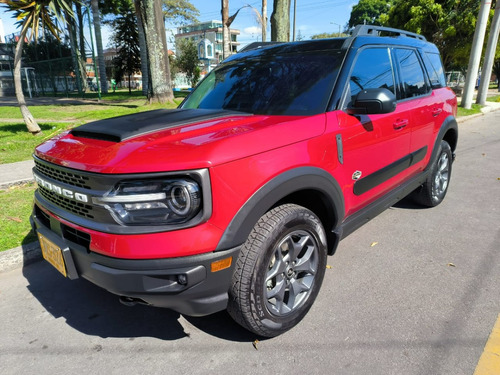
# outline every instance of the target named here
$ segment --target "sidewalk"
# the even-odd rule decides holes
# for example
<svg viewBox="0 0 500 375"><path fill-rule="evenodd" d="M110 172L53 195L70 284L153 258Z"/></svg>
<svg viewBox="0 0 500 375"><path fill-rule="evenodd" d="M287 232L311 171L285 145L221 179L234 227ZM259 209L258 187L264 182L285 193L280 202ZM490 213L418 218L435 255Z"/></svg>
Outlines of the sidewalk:
<svg viewBox="0 0 500 375"><path fill-rule="evenodd" d="M38 242L25 245L6 251L0 252L0 273L11 270L22 264L26 264L42 258ZM10 186L23 183L28 182L33 180L32 169L34 165L33 159L19 162L7 164L0 164L0 189L4 189ZM458 118L458 123L462 123L471 119L479 117L491 111L500 110L500 103L488 102L482 111L484 113Z"/></svg>
<svg viewBox="0 0 500 375"><path fill-rule="evenodd" d="M4 164L0 164L0 188L6 188L9 186L25 183L33 180L32 169L34 166L34 162L31 158L30 160L12 163Z"/></svg>

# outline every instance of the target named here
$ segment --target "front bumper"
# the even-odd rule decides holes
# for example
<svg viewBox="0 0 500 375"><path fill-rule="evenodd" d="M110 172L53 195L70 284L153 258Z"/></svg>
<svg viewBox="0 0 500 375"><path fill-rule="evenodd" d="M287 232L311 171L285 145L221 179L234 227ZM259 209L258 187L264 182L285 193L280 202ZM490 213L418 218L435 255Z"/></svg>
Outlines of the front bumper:
<svg viewBox="0 0 500 375"><path fill-rule="evenodd" d="M40 233L61 249L66 266L68 277L72 279L82 277L114 294L118 295L128 302L137 302L171 309L185 315L196 316L208 315L226 309L229 289L233 272L240 247L227 250L185 257L157 259L122 259L109 257L93 252L78 242L75 236L66 236L59 222L52 217L48 223L46 218L37 218L36 209L30 219L34 230ZM216 261L232 257L231 267L215 272L211 272L211 264Z"/></svg>

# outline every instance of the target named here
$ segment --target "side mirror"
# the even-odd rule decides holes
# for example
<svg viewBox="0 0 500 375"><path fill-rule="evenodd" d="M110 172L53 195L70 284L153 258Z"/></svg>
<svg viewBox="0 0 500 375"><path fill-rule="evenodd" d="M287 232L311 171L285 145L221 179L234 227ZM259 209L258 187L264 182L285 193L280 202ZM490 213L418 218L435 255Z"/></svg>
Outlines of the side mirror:
<svg viewBox="0 0 500 375"><path fill-rule="evenodd" d="M371 88L360 91L353 100L351 106L346 110L350 114L381 114L394 112L396 108L396 97L392 92L384 88Z"/></svg>

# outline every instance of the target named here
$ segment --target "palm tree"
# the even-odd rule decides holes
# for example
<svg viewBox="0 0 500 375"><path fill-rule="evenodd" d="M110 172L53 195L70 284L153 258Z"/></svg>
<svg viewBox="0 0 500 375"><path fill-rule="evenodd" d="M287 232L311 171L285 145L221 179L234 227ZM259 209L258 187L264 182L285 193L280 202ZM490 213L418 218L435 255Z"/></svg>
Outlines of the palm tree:
<svg viewBox="0 0 500 375"><path fill-rule="evenodd" d="M23 46L26 40L37 39L40 27L44 27L59 40L59 30L54 22L54 16L64 21L64 14L73 15L71 4L71 0L0 0L0 3L5 4L9 11L14 12L14 16L19 20L17 24L21 26L21 31L16 45L14 59L14 81L16 96L24 121L26 124L29 132L35 135L41 133L41 129L29 110L27 106L22 88L21 73L21 61Z"/></svg>

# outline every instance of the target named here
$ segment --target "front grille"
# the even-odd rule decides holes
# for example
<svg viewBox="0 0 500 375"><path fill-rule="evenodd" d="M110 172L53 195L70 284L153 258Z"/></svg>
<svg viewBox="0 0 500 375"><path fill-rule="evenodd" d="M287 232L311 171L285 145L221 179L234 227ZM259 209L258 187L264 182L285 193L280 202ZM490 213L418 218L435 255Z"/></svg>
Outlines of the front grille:
<svg viewBox="0 0 500 375"><path fill-rule="evenodd" d="M62 224L61 223L62 232L65 239L72 242L82 246L89 250L90 243L91 239L90 235L86 233L70 227L66 225Z"/></svg>
<svg viewBox="0 0 500 375"><path fill-rule="evenodd" d="M35 160L35 167L38 172L44 175L53 179L73 186L82 188L87 189L92 189L89 185L89 177L69 172L54 168L45 164L43 164Z"/></svg>
<svg viewBox="0 0 500 375"><path fill-rule="evenodd" d="M95 219L92 213L93 207L90 205L68 199L51 191L40 185L39 184L38 190L43 197L47 200L56 205L74 214L91 219Z"/></svg>

